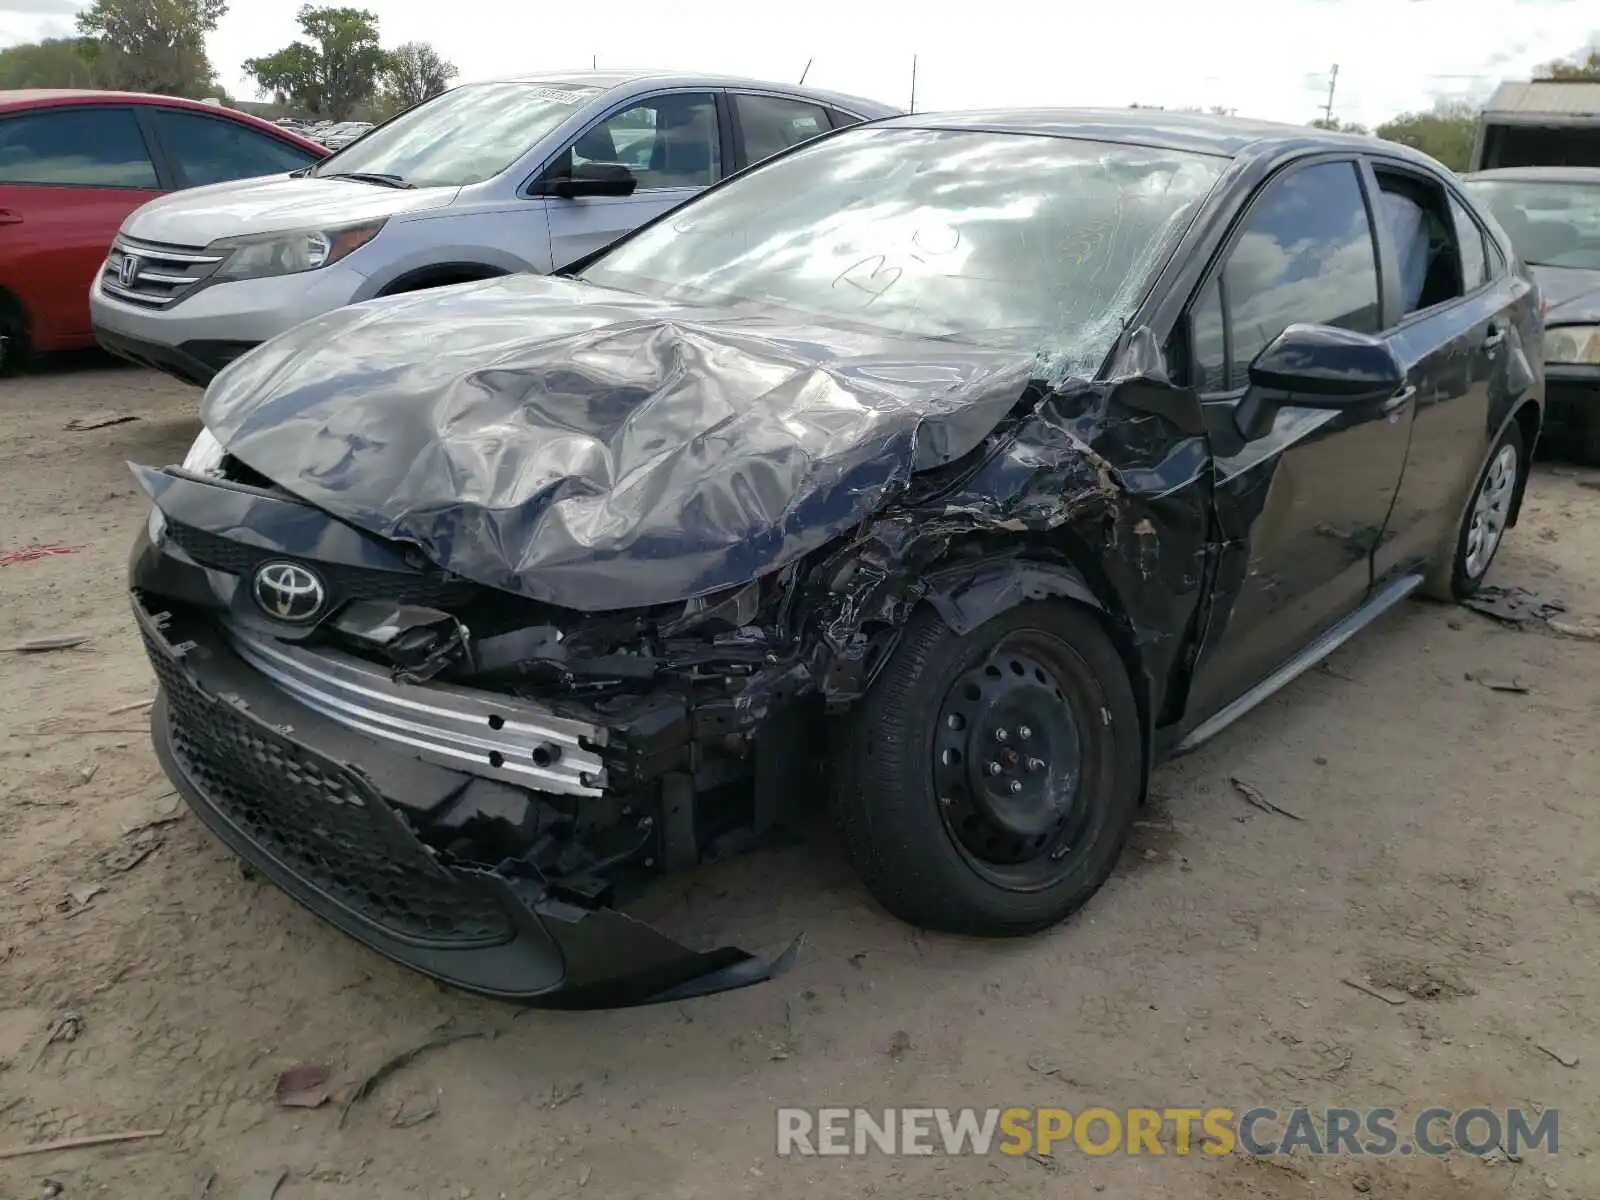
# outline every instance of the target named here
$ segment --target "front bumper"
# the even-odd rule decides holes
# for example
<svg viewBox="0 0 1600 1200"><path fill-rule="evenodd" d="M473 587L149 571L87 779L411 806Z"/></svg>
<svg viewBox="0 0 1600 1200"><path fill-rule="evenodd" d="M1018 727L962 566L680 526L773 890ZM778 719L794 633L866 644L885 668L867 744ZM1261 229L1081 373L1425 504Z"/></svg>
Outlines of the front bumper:
<svg viewBox="0 0 1600 1200"><path fill-rule="evenodd" d="M157 758L187 803L220 840L300 903L367 946L422 973L478 994L541 1006L577 1008L617 1007L686 998L759 983L791 963L798 944L767 962L734 948L696 952L612 908L590 906L508 861L493 865L451 861L422 841L386 792L409 792L412 805L430 788L446 797L468 781L380 744L292 700L234 654L208 621L134 591L132 607L161 690L151 718Z"/></svg>
<svg viewBox="0 0 1600 1200"><path fill-rule="evenodd" d="M1600 444L1600 365L1579 365L1545 364L1545 386L1546 409L1543 425L1543 440L1563 442L1575 439L1591 439Z"/></svg>
<svg viewBox="0 0 1600 1200"><path fill-rule="evenodd" d="M344 262L320 270L272 278L206 283L168 307L151 307L113 297L103 287L98 274L89 292L91 318L96 338L108 350L202 386L231 358L309 319L351 303L365 285L367 277Z"/></svg>

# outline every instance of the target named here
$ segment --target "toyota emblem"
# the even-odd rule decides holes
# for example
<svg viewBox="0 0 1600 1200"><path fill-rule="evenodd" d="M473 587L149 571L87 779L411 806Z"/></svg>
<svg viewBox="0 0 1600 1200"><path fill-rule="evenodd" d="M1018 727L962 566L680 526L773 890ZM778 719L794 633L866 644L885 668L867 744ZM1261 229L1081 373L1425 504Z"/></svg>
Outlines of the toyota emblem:
<svg viewBox="0 0 1600 1200"><path fill-rule="evenodd" d="M316 618L323 611L327 591L318 576L306 568L290 562L269 562L258 568L253 579L253 593L258 606L269 616L287 623L306 623Z"/></svg>
<svg viewBox="0 0 1600 1200"><path fill-rule="evenodd" d="M117 273L118 281L123 288L131 288L137 280L141 261L135 256L124 253L118 265Z"/></svg>

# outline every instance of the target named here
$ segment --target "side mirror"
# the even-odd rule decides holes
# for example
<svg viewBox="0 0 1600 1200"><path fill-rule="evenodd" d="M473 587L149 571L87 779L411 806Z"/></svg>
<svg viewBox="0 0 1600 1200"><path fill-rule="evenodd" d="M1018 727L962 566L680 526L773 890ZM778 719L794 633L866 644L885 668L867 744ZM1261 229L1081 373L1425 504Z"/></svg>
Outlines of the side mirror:
<svg viewBox="0 0 1600 1200"><path fill-rule="evenodd" d="M628 167L617 163L590 162L578 165L570 174L547 178L539 185L538 194L568 199L587 197L627 197L634 193L638 185L638 179Z"/></svg>
<svg viewBox="0 0 1600 1200"><path fill-rule="evenodd" d="M1320 325L1298 324L1289 326L1257 356L1248 368L1250 387L1235 410L1235 426L1246 441L1264 436L1271 428L1277 409L1284 404L1316 409L1339 410L1387 400L1405 385L1407 373L1387 342L1364 333Z"/></svg>

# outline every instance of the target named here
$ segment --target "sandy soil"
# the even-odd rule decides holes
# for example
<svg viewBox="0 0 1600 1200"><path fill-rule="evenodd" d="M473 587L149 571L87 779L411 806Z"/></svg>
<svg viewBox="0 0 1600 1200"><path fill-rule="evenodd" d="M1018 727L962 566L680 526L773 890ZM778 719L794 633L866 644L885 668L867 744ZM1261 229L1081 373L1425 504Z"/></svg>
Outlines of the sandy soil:
<svg viewBox="0 0 1600 1200"><path fill-rule="evenodd" d="M919 934L874 909L823 830L807 845L684 878L671 900L708 937L762 950L807 935L797 968L772 984L693 1003L597 1015L524 1012L450 993L358 948L241 868L176 804L153 761L138 709L153 686L124 605L124 555L147 509L122 463L175 461L195 434L195 391L92 359L0 383L0 553L34 541L81 546L79 553L0 567L0 644L60 632L87 634L80 649L0 659L0 1147L113 1130L165 1129L147 1141L0 1160L0 1196L132 1197L266 1197L282 1172L279 1198L432 1197L1006 1196L1543 1198L1600 1196L1595 1068L1600 1062L1600 823L1594 808L1600 643L1507 628L1468 610L1410 604L1198 754L1159 771L1154 802L1120 871L1080 917L1047 936L999 945ZM1561 1110L1558 1156L1292 1160L1147 1157L777 1159L774 1108L783 1104L1294 1105L1545 1107ZM1600 495L1569 472L1541 469L1495 577L1562 596L1576 613L1600 612ZM328 1065L335 1098L318 1109L279 1109L273 1083L292 1064ZM443 1046L390 1076L341 1120L342 1103L378 1064L447 1030L485 1035ZM64 428L71 418L110 409L139 419L85 432ZM1244 803L1229 778L1241 777L1302 821ZM1342 983L1348 976L1411 993L1393 1005ZM1491 691L1473 673L1521 677L1527 693Z"/></svg>

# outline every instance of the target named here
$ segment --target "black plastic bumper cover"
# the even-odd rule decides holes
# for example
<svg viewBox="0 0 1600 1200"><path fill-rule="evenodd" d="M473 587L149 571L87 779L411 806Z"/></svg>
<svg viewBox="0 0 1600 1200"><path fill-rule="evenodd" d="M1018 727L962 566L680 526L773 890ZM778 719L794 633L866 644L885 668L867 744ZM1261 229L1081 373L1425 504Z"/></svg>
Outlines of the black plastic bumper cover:
<svg viewBox="0 0 1600 1200"><path fill-rule="evenodd" d="M192 644L175 645L136 594L133 607L162 688L152 712L152 736L159 763L197 816L223 843L297 901L371 949L437 979L482 995L544 1007L612 1008L690 998L762 982L793 962L799 942L771 961L732 948L697 953L614 909L578 907L552 896L537 880L511 877L485 869L450 869L437 861L359 767L327 756L314 746L317 715L304 710L305 724L279 725L256 714L235 695L211 691L191 662ZM254 787L258 801L263 774L283 789L302 789L295 802L304 807L306 793L341 810L324 824L348 839L352 822L369 822L370 839L399 862L433 915L430 928L397 930L347 900L367 887L359 883L342 899L325 879L343 879L338 839L330 834L295 862L284 845L305 846L323 830L285 829L281 838L262 821L259 801L247 812L228 800ZM473 914L470 931L439 917L455 913Z"/></svg>

